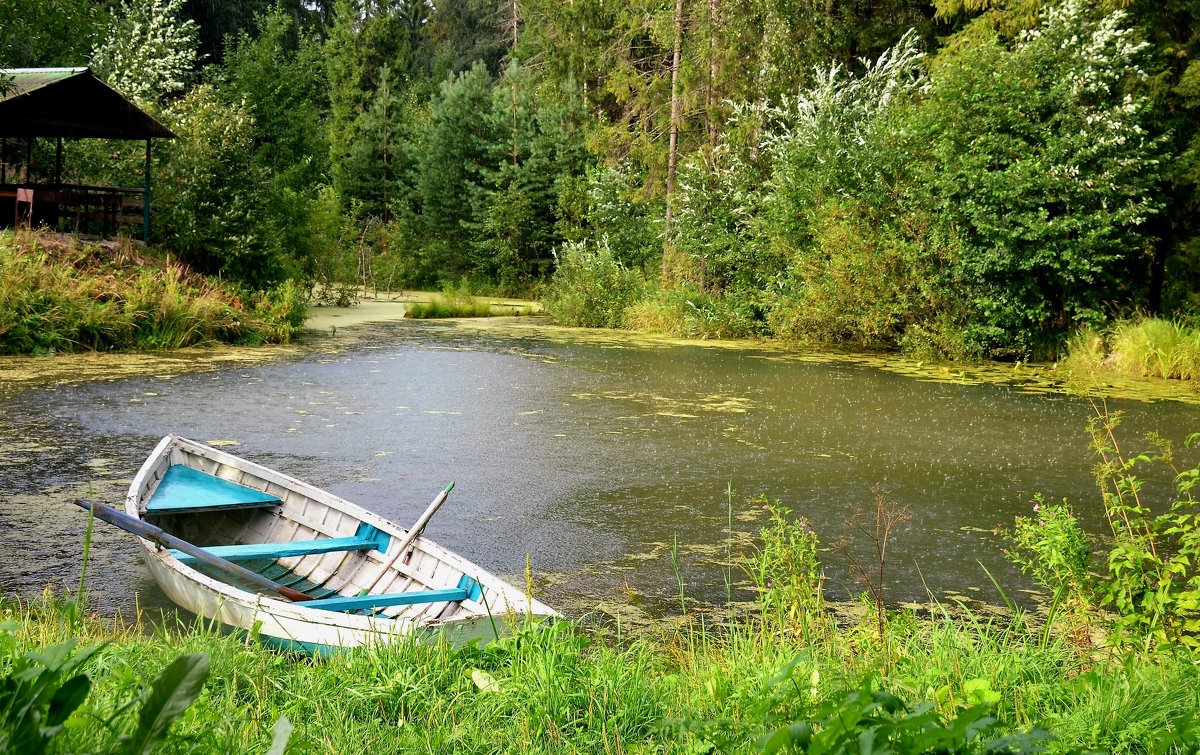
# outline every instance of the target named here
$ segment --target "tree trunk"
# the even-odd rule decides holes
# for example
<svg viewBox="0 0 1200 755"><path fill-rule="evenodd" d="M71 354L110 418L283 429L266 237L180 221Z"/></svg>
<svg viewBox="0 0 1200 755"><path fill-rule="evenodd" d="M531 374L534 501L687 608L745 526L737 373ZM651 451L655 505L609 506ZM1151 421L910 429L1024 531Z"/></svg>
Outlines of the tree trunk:
<svg viewBox="0 0 1200 755"><path fill-rule="evenodd" d="M675 184L675 178L678 154L678 138L682 109L679 80L683 27L683 17L684 7L683 0L676 0L674 22L674 45L671 70L671 111L666 191L666 207L664 229L662 275L666 279L672 261L670 235Z"/></svg>
<svg viewBox="0 0 1200 755"><path fill-rule="evenodd" d="M706 125L710 163L717 144L717 132L715 106L715 91L718 72L717 47L716 43L718 19L718 0L709 0L708 56L709 60L708 81L706 91Z"/></svg>

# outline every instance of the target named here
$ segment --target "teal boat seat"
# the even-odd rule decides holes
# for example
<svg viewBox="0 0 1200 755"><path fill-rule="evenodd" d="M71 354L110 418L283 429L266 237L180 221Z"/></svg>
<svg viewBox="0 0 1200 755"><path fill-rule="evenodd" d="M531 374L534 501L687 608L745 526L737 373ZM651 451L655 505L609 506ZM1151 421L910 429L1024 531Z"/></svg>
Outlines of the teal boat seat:
<svg viewBox="0 0 1200 755"><path fill-rule="evenodd" d="M171 465L146 505L146 514L192 513L229 509L264 507L278 505L281 501L277 496L247 487L183 465Z"/></svg>
<svg viewBox="0 0 1200 755"><path fill-rule="evenodd" d="M348 611L364 609L376 609L393 606L440 602L457 602L469 599L477 601L482 597L482 588L477 581L463 574L456 588L413 591L390 594L333 597L313 600L298 604L306 607L337 611Z"/></svg>
<svg viewBox="0 0 1200 755"><path fill-rule="evenodd" d="M210 554L231 561L246 561L262 559L276 560L280 558L321 554L340 551L362 551L375 550L385 552L392 538L389 534L365 523L360 523L356 534L350 537L330 538L284 542L255 543L224 546L211 546L203 549ZM196 557L172 550L172 555L185 564L196 563Z"/></svg>

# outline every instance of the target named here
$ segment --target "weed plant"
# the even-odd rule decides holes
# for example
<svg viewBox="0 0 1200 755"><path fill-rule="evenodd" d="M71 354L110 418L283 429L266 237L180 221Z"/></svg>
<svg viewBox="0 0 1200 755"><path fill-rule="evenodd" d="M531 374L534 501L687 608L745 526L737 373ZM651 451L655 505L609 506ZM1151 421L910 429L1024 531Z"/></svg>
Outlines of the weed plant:
<svg viewBox="0 0 1200 755"><path fill-rule="evenodd" d="M272 291L248 296L219 281L194 275L177 263L126 264L107 259L95 247L51 244L37 234L0 234L0 354L32 354L58 351L175 348L210 342L255 343L290 341L303 324L307 300L302 289L291 281Z"/></svg>

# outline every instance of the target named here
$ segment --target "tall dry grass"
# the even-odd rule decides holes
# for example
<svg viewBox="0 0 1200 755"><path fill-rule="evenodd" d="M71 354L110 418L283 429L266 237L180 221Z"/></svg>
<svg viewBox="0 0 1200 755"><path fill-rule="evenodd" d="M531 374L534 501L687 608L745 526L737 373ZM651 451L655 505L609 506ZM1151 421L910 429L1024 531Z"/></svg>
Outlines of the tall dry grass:
<svg viewBox="0 0 1200 755"><path fill-rule="evenodd" d="M165 349L215 342L250 343L289 341L304 321L304 294L296 284L287 284L276 291L249 297L222 282L193 274L179 263L144 257L129 261L126 249L88 246L39 233L0 234L0 353L21 354L85 350Z"/></svg>

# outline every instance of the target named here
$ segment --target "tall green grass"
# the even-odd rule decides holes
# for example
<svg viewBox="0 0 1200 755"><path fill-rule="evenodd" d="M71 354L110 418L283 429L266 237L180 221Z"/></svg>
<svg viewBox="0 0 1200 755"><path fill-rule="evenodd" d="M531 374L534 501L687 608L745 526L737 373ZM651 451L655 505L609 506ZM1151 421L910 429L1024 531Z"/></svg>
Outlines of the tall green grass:
<svg viewBox="0 0 1200 755"><path fill-rule="evenodd" d="M210 342L255 343L288 341L300 329L305 317L306 297L300 287L290 282L274 291L247 296L222 282L193 275L179 264L167 262L153 265L115 263L96 249L76 244L51 244L37 234L0 234L0 354L22 354L60 351L176 348Z"/></svg>
<svg viewBox="0 0 1200 755"><path fill-rule="evenodd" d="M1067 342L1067 355L1062 361L1063 366L1079 371L1108 370L1133 375L1173 379L1192 380L1200 378L1200 328L1184 321L1146 317L1119 321L1103 332L1087 329L1077 332Z"/></svg>
<svg viewBox="0 0 1200 755"><path fill-rule="evenodd" d="M1056 639L1046 644L1020 620L982 617L960 610L921 620L910 614L893 615L889 622L894 669L882 678L875 628L850 625L809 645L756 619L725 625L700 615L630 642L615 644L571 621L527 629L483 647L455 648L406 640L386 647L351 650L321 660L281 654L204 624L156 626L107 622L91 617L68 623L62 604L51 599L23 605L7 602L0 609L0 678L20 654L76 638L83 643L107 642L83 668L92 680L91 695L66 723L62 751L105 751L113 736L92 723L139 699L146 685L181 654L206 654L212 666L204 692L171 729L173 748L202 752L263 752L281 715L294 725L293 746L319 752L641 753L758 752L760 744L797 722L820 722L825 710L862 688L892 695L908 709L930 711L942 727L979 704L998 722L992 738L1046 727L1055 735L1050 752L1150 752L1155 743L1181 738L1172 752L1190 752L1200 741L1187 716L1200 708L1200 671L1185 659L1173 657L1105 657ZM857 724L861 733L884 720Z"/></svg>
<svg viewBox="0 0 1200 755"><path fill-rule="evenodd" d="M506 307L502 310L481 299L477 298L465 284L456 285L448 284L443 289L440 295L428 302L417 302L406 305L405 317L413 319L426 319L497 316L501 315L512 316L531 315L533 310L529 307Z"/></svg>
<svg viewBox="0 0 1200 755"><path fill-rule="evenodd" d="M468 301L458 301L450 299L437 298L428 302L417 302L406 305L405 317L412 319L429 319L471 317L487 317L493 314L491 307L488 303L474 300Z"/></svg>

